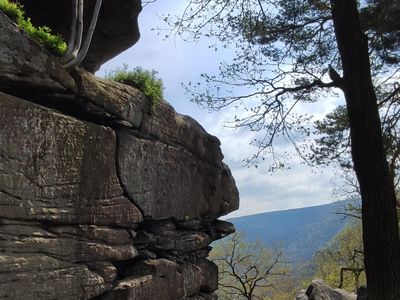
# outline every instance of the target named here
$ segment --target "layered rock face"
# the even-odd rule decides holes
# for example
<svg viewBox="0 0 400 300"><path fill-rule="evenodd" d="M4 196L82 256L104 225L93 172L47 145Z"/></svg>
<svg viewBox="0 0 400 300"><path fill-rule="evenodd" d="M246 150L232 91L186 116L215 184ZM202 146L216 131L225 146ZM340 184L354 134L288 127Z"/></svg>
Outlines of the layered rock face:
<svg viewBox="0 0 400 300"><path fill-rule="evenodd" d="M210 243L234 231L230 223L217 220L218 217L238 208L238 193L228 167L223 162L218 139L210 135L195 121L189 117L177 114L168 103L162 102L151 112L149 100L139 91L131 87L97 78L84 70L77 70L69 74L61 66L60 62L34 41L30 40L5 16L0 12L0 149L0 299L215 299L214 291L217 287L217 270L215 265L206 259Z"/></svg>

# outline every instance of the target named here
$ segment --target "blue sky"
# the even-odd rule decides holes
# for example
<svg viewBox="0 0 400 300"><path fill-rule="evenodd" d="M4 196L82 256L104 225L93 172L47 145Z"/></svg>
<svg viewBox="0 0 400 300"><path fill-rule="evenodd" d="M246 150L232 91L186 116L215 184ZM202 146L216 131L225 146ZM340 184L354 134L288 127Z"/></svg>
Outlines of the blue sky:
<svg viewBox="0 0 400 300"><path fill-rule="evenodd" d="M332 186L331 178L335 176L333 169L313 170L301 163L299 159L294 159L289 170L279 171L271 174L266 171L269 165L268 161L256 168L243 167L243 159L251 155L256 149L249 144L256 134L227 128L226 124L237 112L232 108L219 112L210 113L191 102L181 85L183 83L200 81L200 73L217 74L219 62L223 59L228 59L232 54L227 50L214 51L208 47L209 42L186 43L179 39L170 38L163 41L163 32L159 33L150 29L157 27L166 27L161 20L163 13L179 14L184 7L185 1L172 1L158 0L156 3L146 6L139 17L141 37L137 44L104 65L97 75L102 76L108 71L120 67L125 63L132 67L139 66L144 68L157 70L164 83L166 100L174 106L177 112L192 116L210 133L216 136L221 140L225 161L230 167L239 189L241 201L239 210L231 214L230 217L252 214L268 211L281 210L309 206L331 202L335 200L332 196ZM337 104L339 100L335 98L330 98L325 100L323 105L305 104L296 108L301 112L306 112L316 117L321 116L331 111ZM290 145L283 144L278 146L283 150L293 151Z"/></svg>

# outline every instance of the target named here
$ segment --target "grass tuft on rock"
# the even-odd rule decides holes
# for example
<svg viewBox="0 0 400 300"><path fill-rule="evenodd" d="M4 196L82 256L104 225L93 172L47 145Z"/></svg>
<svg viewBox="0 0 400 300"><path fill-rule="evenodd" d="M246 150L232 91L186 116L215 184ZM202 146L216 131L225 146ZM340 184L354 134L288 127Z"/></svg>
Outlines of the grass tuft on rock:
<svg viewBox="0 0 400 300"><path fill-rule="evenodd" d="M36 40L42 44L54 54L58 56L62 56L67 50L67 45L61 36L52 34L51 29L45 26L39 27L35 27L31 22L30 18L25 17L25 13L23 9L23 6L18 3L15 3L8 0L0 0L0 10L2 11L16 23L20 29L21 29L31 38Z"/></svg>
<svg viewBox="0 0 400 300"><path fill-rule="evenodd" d="M161 79L157 77L158 72L154 70L149 71L144 69L140 67L136 67L132 69L128 69L128 65L124 64L122 68L117 68L107 73L105 77L110 80L128 85L136 88L143 92L151 101L151 106L152 110L154 110L158 102L163 99L163 92L164 88L163 83Z"/></svg>

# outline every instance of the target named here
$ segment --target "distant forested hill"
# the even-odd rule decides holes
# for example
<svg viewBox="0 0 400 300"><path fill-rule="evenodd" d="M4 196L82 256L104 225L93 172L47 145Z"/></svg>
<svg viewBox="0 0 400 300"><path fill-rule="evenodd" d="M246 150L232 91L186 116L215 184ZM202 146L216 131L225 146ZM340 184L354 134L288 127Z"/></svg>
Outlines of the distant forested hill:
<svg viewBox="0 0 400 300"><path fill-rule="evenodd" d="M270 212L247 216L229 219L235 226L238 231L245 231L249 240L260 239L268 246L284 247L287 258L296 265L300 265L310 260L314 253L323 247L328 242L345 226L351 221L349 217L342 221L343 216L334 213L342 210L347 201L341 201L329 204L290 210Z"/></svg>

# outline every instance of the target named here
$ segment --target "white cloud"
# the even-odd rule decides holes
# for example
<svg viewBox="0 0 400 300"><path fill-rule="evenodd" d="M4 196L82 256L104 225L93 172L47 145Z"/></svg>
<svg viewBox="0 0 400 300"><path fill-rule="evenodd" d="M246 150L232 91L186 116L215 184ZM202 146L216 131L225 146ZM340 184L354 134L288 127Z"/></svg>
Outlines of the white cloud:
<svg viewBox="0 0 400 300"><path fill-rule="evenodd" d="M322 172L318 171L314 171L307 167L300 165L294 166L291 170L283 171L267 174L260 168L241 168L237 165L231 164L233 176L234 176L240 192L241 198L241 202L239 211L232 213L229 217L249 214L253 214L265 211L269 211L278 210L308 206L332 202L330 181L333 174L333 170L327 169Z"/></svg>

